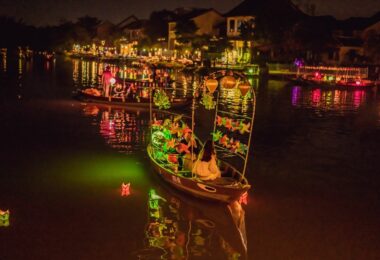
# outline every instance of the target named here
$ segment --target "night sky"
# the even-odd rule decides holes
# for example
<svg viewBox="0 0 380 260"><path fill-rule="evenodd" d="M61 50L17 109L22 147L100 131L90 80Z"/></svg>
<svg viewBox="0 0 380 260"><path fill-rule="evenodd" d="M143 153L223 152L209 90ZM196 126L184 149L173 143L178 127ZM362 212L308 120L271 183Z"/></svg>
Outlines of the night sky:
<svg viewBox="0 0 380 260"><path fill-rule="evenodd" d="M37 25L57 24L62 19L74 20L81 16L88 15L93 16L116 23L130 15L133 14L140 18L148 18L150 13L155 10L168 9L174 9L178 7L193 7L214 8L223 14L242 2L242 0L0 0L0 15L6 15L21 18L27 23ZM380 0L294 0L295 2L312 3L316 4L316 14L321 15L329 14L341 19L347 18L353 16L370 16L380 10Z"/></svg>

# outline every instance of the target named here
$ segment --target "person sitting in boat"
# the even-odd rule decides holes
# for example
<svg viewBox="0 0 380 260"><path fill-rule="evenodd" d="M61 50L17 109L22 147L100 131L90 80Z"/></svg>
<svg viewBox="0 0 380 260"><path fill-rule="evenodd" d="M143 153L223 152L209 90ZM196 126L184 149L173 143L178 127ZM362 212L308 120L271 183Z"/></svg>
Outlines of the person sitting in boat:
<svg viewBox="0 0 380 260"><path fill-rule="evenodd" d="M203 148L198 157L197 161L195 162L192 170L194 174L196 174L200 179L205 180L214 180L221 177L221 173L217 165L216 156L216 154L212 140L207 140Z"/></svg>

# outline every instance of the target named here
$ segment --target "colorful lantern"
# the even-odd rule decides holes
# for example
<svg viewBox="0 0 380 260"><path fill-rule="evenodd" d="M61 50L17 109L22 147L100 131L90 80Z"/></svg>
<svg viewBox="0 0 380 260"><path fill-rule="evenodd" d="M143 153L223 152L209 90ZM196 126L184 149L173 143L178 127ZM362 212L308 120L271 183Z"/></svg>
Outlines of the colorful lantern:
<svg viewBox="0 0 380 260"><path fill-rule="evenodd" d="M243 193L239 199L239 203L242 204L243 204L247 205L248 203L248 193L246 192L244 193Z"/></svg>
<svg viewBox="0 0 380 260"><path fill-rule="evenodd" d="M10 214L9 210L5 211L0 210L0 227L5 226L3 227L8 227L9 225L9 214Z"/></svg>
<svg viewBox="0 0 380 260"><path fill-rule="evenodd" d="M231 89L235 87L236 85L236 79L234 77L230 76L224 76L221 80L220 82L222 87L227 89Z"/></svg>
<svg viewBox="0 0 380 260"><path fill-rule="evenodd" d="M130 183L124 184L126 183L122 183L121 188L121 196L129 196L130 194Z"/></svg>
<svg viewBox="0 0 380 260"><path fill-rule="evenodd" d="M238 85L240 91L243 97L244 96L248 93L248 90L249 92L251 85L250 87L249 83L241 83L240 85L239 83L239 87Z"/></svg>
<svg viewBox="0 0 380 260"><path fill-rule="evenodd" d="M215 79L209 79L205 81L205 85L209 91L210 93L214 93L218 85L218 81Z"/></svg>

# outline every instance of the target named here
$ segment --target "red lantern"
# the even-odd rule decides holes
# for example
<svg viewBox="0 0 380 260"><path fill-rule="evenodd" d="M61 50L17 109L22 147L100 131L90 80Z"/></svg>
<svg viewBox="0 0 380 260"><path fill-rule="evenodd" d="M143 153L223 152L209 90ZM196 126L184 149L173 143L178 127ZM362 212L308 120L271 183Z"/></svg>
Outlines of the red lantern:
<svg viewBox="0 0 380 260"><path fill-rule="evenodd" d="M205 84L210 93L214 93L214 92L216 89L218 85L218 81L215 79L209 79L205 81Z"/></svg>
<svg viewBox="0 0 380 260"><path fill-rule="evenodd" d="M240 85L239 83L239 87L238 85L240 91L243 97L244 96L248 93L248 90L249 92L251 86L250 85L249 83L241 83Z"/></svg>
<svg viewBox="0 0 380 260"><path fill-rule="evenodd" d="M236 79L234 77L230 76L226 76L222 78L220 82L222 87L227 89L231 89L235 87L236 85Z"/></svg>

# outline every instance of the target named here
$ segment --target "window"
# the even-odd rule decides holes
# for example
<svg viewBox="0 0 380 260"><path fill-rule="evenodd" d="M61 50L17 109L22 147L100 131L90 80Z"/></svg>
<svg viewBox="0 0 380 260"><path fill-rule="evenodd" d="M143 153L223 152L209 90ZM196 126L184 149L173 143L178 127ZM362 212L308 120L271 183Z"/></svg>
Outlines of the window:
<svg viewBox="0 0 380 260"><path fill-rule="evenodd" d="M235 21L236 20L233 19L229 20L229 28L230 32L234 32L235 30Z"/></svg>

